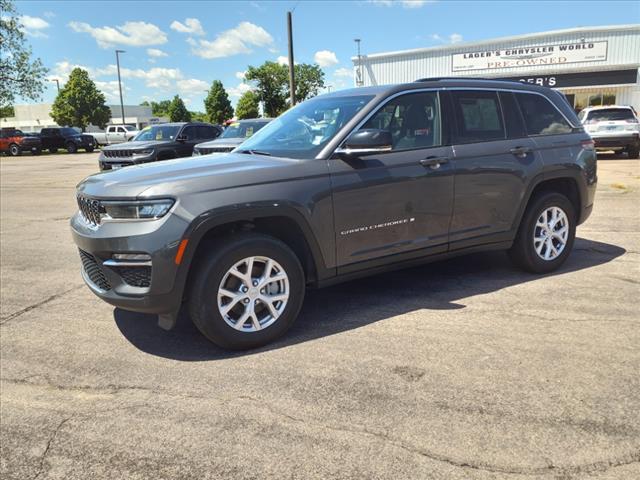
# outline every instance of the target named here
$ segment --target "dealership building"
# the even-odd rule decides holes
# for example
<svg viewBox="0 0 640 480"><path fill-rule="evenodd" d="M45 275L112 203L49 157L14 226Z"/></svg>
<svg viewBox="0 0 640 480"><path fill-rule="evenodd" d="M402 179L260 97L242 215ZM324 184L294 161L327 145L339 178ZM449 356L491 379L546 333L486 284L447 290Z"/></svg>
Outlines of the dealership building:
<svg viewBox="0 0 640 480"><path fill-rule="evenodd" d="M353 58L356 85L365 86L412 82L417 79L429 77L476 77L515 80L551 87L562 91L578 112L586 106L607 105L631 105L640 113L640 84L637 71L640 66L640 25L615 25L598 27L584 27L492 39L483 41L401 51L377 53Z"/></svg>
<svg viewBox="0 0 640 480"><path fill-rule="evenodd" d="M0 118L0 127L5 128L15 128L27 132L39 132L42 128L58 126L51 116L52 103L42 103L36 104L15 105L14 110L15 116ZM133 125L139 129L151 124L169 121L162 117L159 118L152 115L152 110L150 106L128 105L124 105L125 119L125 124ZM122 124L122 111L120 105L108 105L111 113L109 124ZM100 131L98 127L91 125L87 128L87 132Z"/></svg>

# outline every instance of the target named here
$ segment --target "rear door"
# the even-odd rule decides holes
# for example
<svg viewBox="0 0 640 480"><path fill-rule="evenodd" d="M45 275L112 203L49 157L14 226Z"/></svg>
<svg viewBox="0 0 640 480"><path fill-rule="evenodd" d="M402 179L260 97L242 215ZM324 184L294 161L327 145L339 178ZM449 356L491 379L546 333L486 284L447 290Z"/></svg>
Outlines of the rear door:
<svg viewBox="0 0 640 480"><path fill-rule="evenodd" d="M379 109L362 125L361 129L380 129L390 131L393 139L392 151L363 155L356 157L335 155L329 162L332 180L337 259L343 273L349 271L347 265L365 261L396 254L414 251L418 254L445 252L447 248L447 237L453 202L453 172L450 161L452 152L447 133L442 131L447 119L443 118L439 93L435 90L403 94L392 99Z"/></svg>
<svg viewBox="0 0 640 480"><path fill-rule="evenodd" d="M488 90L459 89L451 91L450 96L455 117L454 161L455 175L455 200L450 232L450 249L462 248L470 245L508 240L530 176L541 169L541 159L535 144L526 134L522 117L511 93Z"/></svg>
<svg viewBox="0 0 640 480"><path fill-rule="evenodd" d="M179 135L187 138L183 141L177 143L177 149L178 157L182 157L191 156L193 151L194 146L199 142L198 133L198 127L193 125L188 125L183 128Z"/></svg>

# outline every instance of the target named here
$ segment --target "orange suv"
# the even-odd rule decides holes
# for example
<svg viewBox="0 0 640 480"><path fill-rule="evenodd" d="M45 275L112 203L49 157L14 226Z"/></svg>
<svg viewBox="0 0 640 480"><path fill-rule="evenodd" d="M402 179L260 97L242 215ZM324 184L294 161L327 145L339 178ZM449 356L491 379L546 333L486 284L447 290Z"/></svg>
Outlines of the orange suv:
<svg viewBox="0 0 640 480"><path fill-rule="evenodd" d="M41 153L42 149L40 137L34 136L28 136L21 131L16 129L2 129L0 132L0 152L7 153L12 156L18 156L25 150L37 155Z"/></svg>

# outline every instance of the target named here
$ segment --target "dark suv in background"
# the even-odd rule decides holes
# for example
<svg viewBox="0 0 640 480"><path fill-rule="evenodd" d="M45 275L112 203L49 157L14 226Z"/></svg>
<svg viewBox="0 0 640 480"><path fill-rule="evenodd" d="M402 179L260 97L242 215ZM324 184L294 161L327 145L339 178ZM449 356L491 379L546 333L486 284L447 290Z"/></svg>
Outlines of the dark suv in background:
<svg viewBox="0 0 640 480"><path fill-rule="evenodd" d="M597 179L594 143L561 93L547 88L516 82L469 79L426 79L407 84L352 89L319 96L297 105L259 131L230 154L204 156L90 176L77 186L78 213L71 220L73 237L80 250L84 280L97 296L122 309L158 314L161 327L170 328L184 302L196 327L209 339L226 348L250 348L266 344L284 333L298 316L307 286L321 286L393 269L477 251L508 250L514 262L530 272L545 274L562 266L572 249L577 228L592 212Z"/></svg>
<svg viewBox="0 0 640 480"><path fill-rule="evenodd" d="M193 155L204 155L212 153L225 153L233 150L270 122L273 119L267 118L261 118L257 119L246 119L231 123L224 131L220 137L212 141L197 144L194 148Z"/></svg>
<svg viewBox="0 0 640 480"><path fill-rule="evenodd" d="M95 147L94 138L90 135L81 133L70 127L56 127L54 128L43 128L39 134L42 145L42 149L47 149L51 153L55 153L60 149L65 149L70 153L75 153L81 149L92 153Z"/></svg>
<svg viewBox="0 0 640 480"><path fill-rule="evenodd" d="M104 147L101 151L99 162L100 170L111 170L136 164L145 163L191 156L195 145L199 143L217 138L223 131L222 127L206 123L194 122L169 123L147 126L129 142Z"/></svg>

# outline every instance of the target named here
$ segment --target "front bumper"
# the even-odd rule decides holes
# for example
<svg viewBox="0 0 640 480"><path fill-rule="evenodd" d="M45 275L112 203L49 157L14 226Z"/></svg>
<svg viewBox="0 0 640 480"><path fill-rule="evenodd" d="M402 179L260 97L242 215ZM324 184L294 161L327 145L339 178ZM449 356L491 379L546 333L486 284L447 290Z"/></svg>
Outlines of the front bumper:
<svg viewBox="0 0 640 480"><path fill-rule="evenodd" d="M106 222L97 227L89 226L79 212L70 220L73 239L79 249L82 262L81 272L84 280L93 293L106 302L122 309L146 313L159 314L171 313L178 310L182 301L182 285L176 281L178 270L175 259L179 243L188 225L185 220L171 212L163 218L151 221ZM150 260L138 263L139 266L132 266L130 262L114 261L113 257L114 253L145 254L149 256Z"/></svg>

